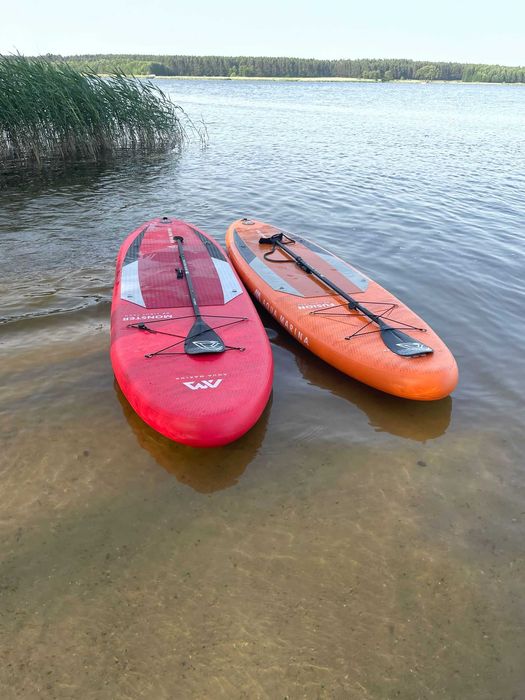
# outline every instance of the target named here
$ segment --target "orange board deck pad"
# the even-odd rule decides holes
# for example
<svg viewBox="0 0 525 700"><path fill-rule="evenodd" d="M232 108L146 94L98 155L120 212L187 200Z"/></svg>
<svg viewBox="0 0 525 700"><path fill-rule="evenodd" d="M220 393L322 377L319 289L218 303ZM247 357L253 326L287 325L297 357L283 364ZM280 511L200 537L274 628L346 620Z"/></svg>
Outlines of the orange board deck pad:
<svg viewBox="0 0 525 700"><path fill-rule="evenodd" d="M351 377L382 391L404 398L419 400L437 400L449 395L458 383L458 368L452 353L430 326L398 299L360 271L312 241L257 220L243 219L234 222L227 231L226 242L228 253L243 282L258 301L295 339L321 358Z"/></svg>

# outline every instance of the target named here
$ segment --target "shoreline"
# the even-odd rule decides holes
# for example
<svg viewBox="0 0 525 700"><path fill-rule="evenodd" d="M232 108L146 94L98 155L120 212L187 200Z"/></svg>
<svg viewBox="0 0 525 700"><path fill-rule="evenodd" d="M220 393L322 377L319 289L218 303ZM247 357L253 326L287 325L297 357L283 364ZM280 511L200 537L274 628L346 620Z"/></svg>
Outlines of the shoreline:
<svg viewBox="0 0 525 700"><path fill-rule="evenodd" d="M477 81L445 80L396 79L392 80L379 80L364 78L336 77L291 77L255 76L188 76L176 75L172 76L149 74L137 74L130 77L142 79L177 80L240 81L294 82L313 82L332 83L345 82L354 83L403 84L444 84L467 85L495 85L524 86L525 82L499 82ZM98 74L102 77L111 77L111 74Z"/></svg>

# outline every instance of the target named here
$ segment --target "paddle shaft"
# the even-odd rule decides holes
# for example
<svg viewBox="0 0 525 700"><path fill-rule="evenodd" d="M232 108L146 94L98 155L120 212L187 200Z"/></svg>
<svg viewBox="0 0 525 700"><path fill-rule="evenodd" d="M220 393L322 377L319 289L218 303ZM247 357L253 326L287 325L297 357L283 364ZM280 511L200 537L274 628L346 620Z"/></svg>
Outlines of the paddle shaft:
<svg viewBox="0 0 525 700"><path fill-rule="evenodd" d="M295 261L302 270L317 277L320 281L347 301L350 309L358 311L373 322L379 327L381 338L389 350L398 355L405 357L415 357L433 353L433 349L408 335L403 331L388 324L379 316L368 309L326 277L303 259L282 242L283 233L267 238L263 237L259 239L259 244L272 244L282 250Z"/></svg>
<svg viewBox="0 0 525 700"><path fill-rule="evenodd" d="M225 352L227 348L219 335L204 320L200 311L185 255L183 249L183 237L174 235L173 239L177 244L179 254L190 297L191 302L195 316L195 321L184 342L184 348L187 355L214 354Z"/></svg>
<svg viewBox="0 0 525 700"><path fill-rule="evenodd" d="M290 250L288 246L280 241L275 239L270 241L295 260L299 267L308 273L312 274L343 298L348 301L351 309L359 311L369 318L381 328L389 328L389 326L378 316L362 305L348 293L343 290L308 263L302 258Z"/></svg>
<svg viewBox="0 0 525 700"><path fill-rule="evenodd" d="M185 277L189 292L190 300L195 314L198 319L201 315L197 300L196 295L191 278L186 258L182 247L183 239L181 236L174 236L173 240L177 243L179 255L183 268Z"/></svg>

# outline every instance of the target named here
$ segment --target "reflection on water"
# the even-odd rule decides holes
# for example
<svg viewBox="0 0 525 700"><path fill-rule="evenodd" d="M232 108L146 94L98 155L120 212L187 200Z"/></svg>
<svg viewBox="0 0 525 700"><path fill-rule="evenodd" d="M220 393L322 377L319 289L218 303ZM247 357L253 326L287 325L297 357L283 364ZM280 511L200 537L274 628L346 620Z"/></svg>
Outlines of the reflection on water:
<svg viewBox="0 0 525 700"><path fill-rule="evenodd" d="M302 376L310 385L321 388L340 398L349 401L368 416L370 426L379 432L384 432L420 442L437 438L445 433L450 424L453 398L449 396L439 401L429 402L419 402L406 400L385 394L350 378L324 362L308 351L300 344L294 341L265 310L258 305L258 309L263 319L267 333L273 345L284 348L293 355Z"/></svg>
<svg viewBox="0 0 525 700"><path fill-rule="evenodd" d="M154 460L168 472L176 477L178 481L202 493L210 493L230 487L236 484L247 466L255 457L265 436L271 405L271 397L261 417L253 428L236 442L221 448L194 448L178 444L162 436L145 423L133 410L115 381L115 391L125 416L141 448L147 450Z"/></svg>
<svg viewBox="0 0 525 700"><path fill-rule="evenodd" d="M450 423L453 399L449 396L439 401L429 402L418 402L400 399L396 397L387 395L350 379L331 367L321 366L321 361L303 352L296 353L296 361L303 377L313 385L321 387L335 395L353 403L368 416L370 426L380 432L385 432L405 438L422 442L439 437L444 434Z"/></svg>
<svg viewBox="0 0 525 700"><path fill-rule="evenodd" d="M0 170L0 189L8 190L11 195L23 195L27 198L28 194L48 193L50 188L57 189L67 188L73 183L75 189L92 187L103 177L117 172L126 177L133 172L142 172L147 168L158 164L162 167L169 165L178 154L174 153L168 155L161 153L142 154L131 151L124 151L117 155L110 155L107 159L96 162L88 160L73 162L63 162L59 160L53 160L44 167L28 164L21 168L12 162Z"/></svg>

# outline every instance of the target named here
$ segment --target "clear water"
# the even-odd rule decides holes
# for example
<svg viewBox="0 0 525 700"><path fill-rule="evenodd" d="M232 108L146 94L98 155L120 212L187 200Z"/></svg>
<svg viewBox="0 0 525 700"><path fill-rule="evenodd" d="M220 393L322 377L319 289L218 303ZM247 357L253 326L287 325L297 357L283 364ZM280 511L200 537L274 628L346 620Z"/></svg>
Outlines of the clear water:
<svg viewBox="0 0 525 700"><path fill-rule="evenodd" d="M524 293L525 90L519 86L288 83L165 80L160 84L196 120L205 119L211 139L206 151L192 144L183 153L103 166L81 165L65 174L17 182L5 176L0 191L1 318L0 335L0 543L1 649L0 686L4 698L220 698L509 699L525 697L525 644L523 542L525 516ZM264 315L276 359L273 397L258 425L236 444L218 450L198 450L170 443L142 424L115 386L108 355L109 310L116 253L125 235L143 221L165 213L186 219L222 240L228 223L242 215L257 217L314 238L365 271L413 307L444 338L459 362L460 384L450 399L426 405L391 398L350 380L306 352Z"/></svg>

